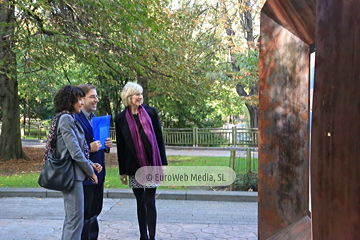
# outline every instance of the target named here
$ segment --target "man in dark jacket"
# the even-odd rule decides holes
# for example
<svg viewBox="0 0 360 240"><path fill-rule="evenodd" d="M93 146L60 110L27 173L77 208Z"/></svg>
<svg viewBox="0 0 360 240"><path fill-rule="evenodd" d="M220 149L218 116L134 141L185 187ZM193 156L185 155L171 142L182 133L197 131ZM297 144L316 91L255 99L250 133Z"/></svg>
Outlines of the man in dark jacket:
<svg viewBox="0 0 360 240"><path fill-rule="evenodd" d="M92 124L92 117L96 116L92 113L96 110L99 101L95 85L89 84L80 84L79 87L84 91L85 95L81 112L76 115L76 120L81 123L81 125L84 131L86 140L90 149L90 160L95 163L99 163L104 169L97 175L98 179L98 184L94 184L90 179L87 179L83 182L84 186L84 224L81 239L84 240L93 240L98 239L99 229L97 217L101 212L103 203L103 196L105 176L106 173L105 168L105 158L104 153L109 151L112 146L112 141L109 137L105 143L106 148L101 150L100 150L102 146L99 140L94 139Z"/></svg>

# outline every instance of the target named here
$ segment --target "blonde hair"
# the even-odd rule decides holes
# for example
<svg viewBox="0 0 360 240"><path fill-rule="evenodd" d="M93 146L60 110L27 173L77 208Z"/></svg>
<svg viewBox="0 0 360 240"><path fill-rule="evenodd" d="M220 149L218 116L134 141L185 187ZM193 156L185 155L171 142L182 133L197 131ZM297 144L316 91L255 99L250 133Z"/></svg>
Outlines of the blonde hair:
<svg viewBox="0 0 360 240"><path fill-rule="evenodd" d="M129 82L127 83L126 83L121 93L121 98L123 103L127 108L130 104L130 100L131 96L132 96L137 93L140 92L142 93L143 92L143 88L138 84L133 82ZM141 105L143 102L143 98L141 101Z"/></svg>

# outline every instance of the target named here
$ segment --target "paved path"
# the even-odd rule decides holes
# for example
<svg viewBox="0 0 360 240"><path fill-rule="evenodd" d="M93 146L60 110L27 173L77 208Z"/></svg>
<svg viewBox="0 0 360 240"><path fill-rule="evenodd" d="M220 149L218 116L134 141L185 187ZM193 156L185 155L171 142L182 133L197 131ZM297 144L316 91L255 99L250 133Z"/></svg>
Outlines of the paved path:
<svg viewBox="0 0 360 240"><path fill-rule="evenodd" d="M249 197L254 198L253 193L236 193L241 195L231 196L221 196L222 194L210 191L185 193L181 194L169 191L169 193L158 195L157 204L158 213L157 240L177 240L188 239L219 240L226 239L230 240L245 239L253 240L257 239L257 229L258 223L257 202L241 202L240 198L248 201ZM64 216L63 199L50 197L40 198L41 193L21 191L20 195L15 189L7 193L2 189L0 196L0 204L2 208L0 216L0 240L45 240L60 239ZM127 193L115 193L119 194L114 198L105 198L102 214L100 216L100 233L99 240L139 240L135 198L122 195ZM185 150L167 149L167 155L196 156L230 156L230 151ZM23 147L44 147L44 143L36 141L23 141ZM225 201L214 201L217 199L228 199ZM116 152L116 148L112 148L111 152ZM15 196L30 196L28 197L13 197ZM235 194L234 192L227 193Z"/></svg>
<svg viewBox="0 0 360 240"><path fill-rule="evenodd" d="M218 240L225 239L231 240L242 239L257 240L257 203L241 202L201 201L167 200L157 200L158 219L156 240L165 240L200 239ZM0 240L54 240L60 239L62 228L64 213L62 198L0 198L0 205L2 208L0 216ZM100 216L100 233L99 240L132 240L139 239L135 199L113 199L105 198L103 210Z"/></svg>

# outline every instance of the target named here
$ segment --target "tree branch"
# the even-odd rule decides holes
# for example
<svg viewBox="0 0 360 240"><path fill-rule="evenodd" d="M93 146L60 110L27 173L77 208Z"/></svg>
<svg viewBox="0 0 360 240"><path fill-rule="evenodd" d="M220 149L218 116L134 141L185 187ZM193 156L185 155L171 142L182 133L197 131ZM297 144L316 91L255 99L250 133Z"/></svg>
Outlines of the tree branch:
<svg viewBox="0 0 360 240"><path fill-rule="evenodd" d="M248 96L248 95L244 89L240 84L237 84L236 86L236 90L239 96Z"/></svg>
<svg viewBox="0 0 360 240"><path fill-rule="evenodd" d="M40 68L36 70L25 71L21 73L23 74L28 74L36 72L43 70L43 68L41 65Z"/></svg>

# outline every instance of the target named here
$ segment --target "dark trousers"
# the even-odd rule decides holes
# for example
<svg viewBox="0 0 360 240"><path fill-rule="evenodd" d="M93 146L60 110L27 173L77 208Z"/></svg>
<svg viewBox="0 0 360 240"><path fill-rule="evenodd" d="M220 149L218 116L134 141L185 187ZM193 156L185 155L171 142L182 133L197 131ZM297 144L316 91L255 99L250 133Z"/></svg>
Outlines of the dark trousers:
<svg viewBox="0 0 360 240"><path fill-rule="evenodd" d="M97 217L101 212L103 204L103 196L104 186L102 182L101 184L91 185L84 185L84 224L81 236L81 240L94 240L98 239L99 227Z"/></svg>
<svg viewBox="0 0 360 240"><path fill-rule="evenodd" d="M140 239L149 239L147 232L149 232L150 239L154 239L155 235L156 227L156 221L157 215L155 203L155 198L156 188L132 188L133 192L136 198L137 204L137 211L138 219L140 234Z"/></svg>

